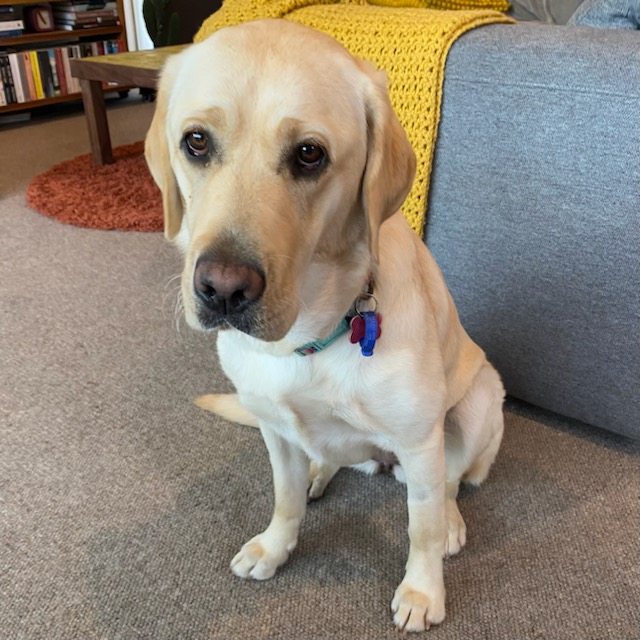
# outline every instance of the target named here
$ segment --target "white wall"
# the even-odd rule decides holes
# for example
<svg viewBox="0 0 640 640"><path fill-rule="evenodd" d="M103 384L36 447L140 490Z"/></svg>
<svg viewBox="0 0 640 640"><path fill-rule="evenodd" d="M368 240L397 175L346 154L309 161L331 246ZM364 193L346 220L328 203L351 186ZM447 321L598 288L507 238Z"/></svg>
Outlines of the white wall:
<svg viewBox="0 0 640 640"><path fill-rule="evenodd" d="M143 0L123 0L125 11L125 18L127 29L127 37L130 51L153 49L153 44L147 32L143 17L142 10Z"/></svg>

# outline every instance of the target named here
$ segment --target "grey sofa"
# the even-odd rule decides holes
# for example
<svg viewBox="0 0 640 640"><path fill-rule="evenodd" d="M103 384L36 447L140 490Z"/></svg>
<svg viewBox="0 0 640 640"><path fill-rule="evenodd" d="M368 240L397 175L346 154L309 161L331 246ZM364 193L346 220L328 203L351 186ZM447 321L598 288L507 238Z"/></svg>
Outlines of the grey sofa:
<svg viewBox="0 0 640 640"><path fill-rule="evenodd" d="M513 25L493 25L473 30L458 40L448 57L441 119L431 187L426 242L440 264L469 333L485 350L502 375L509 394L528 402L627 436L640 438L640 32L520 23Z"/></svg>

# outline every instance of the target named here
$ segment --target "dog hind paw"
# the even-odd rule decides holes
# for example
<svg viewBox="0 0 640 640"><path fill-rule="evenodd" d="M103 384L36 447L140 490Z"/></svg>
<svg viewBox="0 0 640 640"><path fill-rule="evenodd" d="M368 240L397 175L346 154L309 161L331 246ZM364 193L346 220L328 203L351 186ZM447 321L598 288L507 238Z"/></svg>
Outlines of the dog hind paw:
<svg viewBox="0 0 640 640"><path fill-rule="evenodd" d="M458 554L466 544L466 525L458 508L455 500L448 500L446 504L447 536L446 540L444 557L450 557Z"/></svg>
<svg viewBox="0 0 640 640"><path fill-rule="evenodd" d="M339 469L340 467L327 462L317 463L313 460L310 465L309 478L308 501L317 500L323 496L326 488Z"/></svg>

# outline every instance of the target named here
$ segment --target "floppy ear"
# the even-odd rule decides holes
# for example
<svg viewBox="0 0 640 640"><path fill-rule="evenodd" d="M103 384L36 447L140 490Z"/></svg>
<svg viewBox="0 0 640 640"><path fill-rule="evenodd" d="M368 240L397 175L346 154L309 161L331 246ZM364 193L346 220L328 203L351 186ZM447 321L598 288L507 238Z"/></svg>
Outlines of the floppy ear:
<svg viewBox="0 0 640 640"><path fill-rule="evenodd" d="M171 59L161 74L154 116L145 140L145 157L151 173L162 194L164 217L164 235L169 240L173 240L180 230L183 213L183 205L174 172L171 167L166 125L168 102L174 80L175 74L172 70L175 66L171 64Z"/></svg>
<svg viewBox="0 0 640 640"><path fill-rule="evenodd" d="M389 100L386 74L365 61L359 61L361 69L368 75L370 80L365 95L368 137L367 164L364 172L362 197L369 233L369 248L375 263L378 259L378 238L380 225L400 208L410 191L415 176L416 164L415 154Z"/></svg>

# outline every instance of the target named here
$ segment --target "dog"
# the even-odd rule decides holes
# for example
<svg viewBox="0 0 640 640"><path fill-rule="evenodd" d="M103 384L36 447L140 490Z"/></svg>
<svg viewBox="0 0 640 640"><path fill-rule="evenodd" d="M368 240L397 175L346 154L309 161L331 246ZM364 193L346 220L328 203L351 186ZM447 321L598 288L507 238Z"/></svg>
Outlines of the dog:
<svg viewBox="0 0 640 640"><path fill-rule="evenodd" d="M352 55L332 37L287 20L261 20L223 29L169 59L161 76L155 113L144 145L147 163L162 193L165 236L180 247L184 255L181 289L187 323L198 330L218 330L217 345L221 365L238 394L204 396L199 404L229 420L260 428L273 468L275 508L267 529L247 542L231 562L232 571L241 578L270 579L294 550L308 499L319 497L338 468L358 464L367 471L390 465L407 487L409 551L405 574L391 601L393 621L400 630L421 632L445 618L444 557L458 553L466 541L466 528L456 502L460 481L481 484L496 456L502 436L504 390L498 373L461 326L454 303L434 259L399 211L413 183L416 158L388 98L386 74Z"/></svg>

